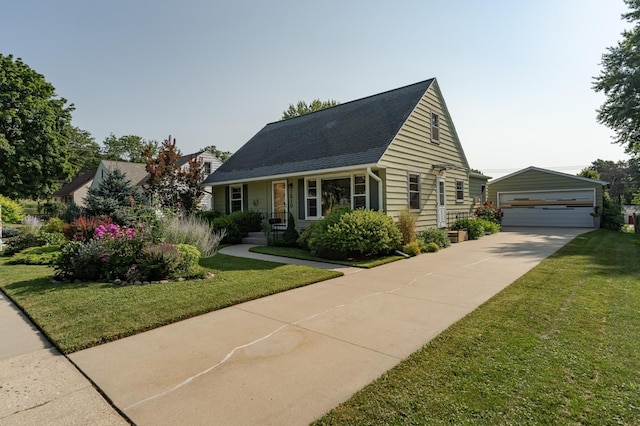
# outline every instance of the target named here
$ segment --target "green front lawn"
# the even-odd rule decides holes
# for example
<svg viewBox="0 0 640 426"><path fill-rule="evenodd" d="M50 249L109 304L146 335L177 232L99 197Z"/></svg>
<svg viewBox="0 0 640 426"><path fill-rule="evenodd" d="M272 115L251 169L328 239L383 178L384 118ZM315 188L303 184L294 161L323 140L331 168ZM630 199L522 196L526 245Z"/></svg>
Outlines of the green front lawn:
<svg viewBox="0 0 640 426"><path fill-rule="evenodd" d="M317 425L422 424L510 424L514 425L553 424L640 424L640 235L599 230L580 236L472 313L451 327L414 354L319 420Z"/></svg>
<svg viewBox="0 0 640 426"><path fill-rule="evenodd" d="M203 259L200 264L207 270L214 273L215 277L210 279L132 286L122 286L106 283L53 284L49 281L53 273L52 269L46 266L8 265L8 258L0 258L0 288L21 307L63 353L69 353L246 301L342 275L338 272L293 265L285 265L218 254L214 258Z"/></svg>
<svg viewBox="0 0 640 426"><path fill-rule="evenodd" d="M314 256L308 251L299 248L291 247L263 246L256 246L249 249L249 251L258 253L278 256L298 259L318 262L329 263L347 266L365 268L371 268L399 260L404 259L402 256L386 256L369 259L354 260L350 261L330 260L325 259Z"/></svg>

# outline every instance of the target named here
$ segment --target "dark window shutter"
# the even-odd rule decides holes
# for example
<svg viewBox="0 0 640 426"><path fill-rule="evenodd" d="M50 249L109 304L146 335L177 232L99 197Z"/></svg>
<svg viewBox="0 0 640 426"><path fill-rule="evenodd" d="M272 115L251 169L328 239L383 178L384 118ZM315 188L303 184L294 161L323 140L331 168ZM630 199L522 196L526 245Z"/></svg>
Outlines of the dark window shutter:
<svg viewBox="0 0 640 426"><path fill-rule="evenodd" d="M298 179L298 207L299 219L304 221L305 217L305 192L304 179Z"/></svg>
<svg viewBox="0 0 640 426"><path fill-rule="evenodd" d="M243 184L242 188L243 194L243 211L247 211L249 210L248 191L248 186L247 184Z"/></svg>
<svg viewBox="0 0 640 426"><path fill-rule="evenodd" d="M227 215L231 213L230 210L230 190L229 186L225 186L225 211Z"/></svg>

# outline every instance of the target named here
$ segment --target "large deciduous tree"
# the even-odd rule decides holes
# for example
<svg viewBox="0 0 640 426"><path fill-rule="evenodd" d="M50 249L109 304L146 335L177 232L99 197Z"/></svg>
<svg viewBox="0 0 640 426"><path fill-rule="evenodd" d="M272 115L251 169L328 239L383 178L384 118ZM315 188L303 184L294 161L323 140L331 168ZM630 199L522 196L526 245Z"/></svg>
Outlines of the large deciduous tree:
<svg viewBox="0 0 640 426"><path fill-rule="evenodd" d="M633 24L632 28L623 32L621 41L615 46L609 47L607 52L602 57L602 72L595 78L593 87L596 92L603 92L606 97L604 104L598 110L597 120L615 131L614 142L624 146L627 152L636 156L640 155L640 0L624 0L630 11L622 15L623 19Z"/></svg>
<svg viewBox="0 0 640 426"><path fill-rule="evenodd" d="M13 198L31 198L35 199L48 198L60 184L70 179L77 170L70 161L70 154L68 138L71 128L71 114L74 105L67 105L67 100L56 95L54 86L45 80L44 76L33 70L19 58L15 60L12 55L5 56L0 53L0 193Z"/></svg>
<svg viewBox="0 0 640 426"><path fill-rule="evenodd" d="M97 168L101 160L101 151L100 146L89 132L78 128L79 127L72 127L69 136L70 161L78 172L83 172Z"/></svg>
<svg viewBox="0 0 640 426"><path fill-rule="evenodd" d="M141 163L146 161L145 152L150 151L154 156L157 152L159 147L157 141L153 140L146 140L139 136L135 135L128 135L117 137L112 132L103 142L104 147L103 154L104 159L109 160L135 162Z"/></svg>
<svg viewBox="0 0 640 426"><path fill-rule="evenodd" d="M154 157L152 150L148 148L145 152L147 163L146 170L151 174L144 188L148 196L161 207L189 214L196 211L204 194L204 189L202 185L203 169L203 163L195 157L189 158L187 164L182 167L177 163L181 156L180 150L176 146L176 140L170 137L162 143L159 153Z"/></svg>
<svg viewBox="0 0 640 426"><path fill-rule="evenodd" d="M338 101L331 99L324 101L319 100L321 99L315 99L309 105L304 101L299 101L296 105L290 104L287 110L283 111L282 115L281 120L285 120L327 108L338 105L339 103Z"/></svg>

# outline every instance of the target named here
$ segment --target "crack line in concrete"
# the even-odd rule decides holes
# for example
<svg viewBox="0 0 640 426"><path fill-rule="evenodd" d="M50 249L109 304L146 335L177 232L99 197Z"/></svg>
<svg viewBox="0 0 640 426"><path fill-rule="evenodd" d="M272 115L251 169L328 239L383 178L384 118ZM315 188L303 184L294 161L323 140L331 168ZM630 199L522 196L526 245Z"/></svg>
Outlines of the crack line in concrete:
<svg viewBox="0 0 640 426"><path fill-rule="evenodd" d="M478 264L483 263L490 260L502 257L505 255L501 255L499 256L491 256L482 260L472 263L464 265L463 266L464 268L474 266Z"/></svg>
<svg viewBox="0 0 640 426"><path fill-rule="evenodd" d="M347 303L336 305L325 310L295 321L291 323L287 323L279 327L273 331L262 337L245 344L235 347L220 361L214 365L188 378L169 389L163 392L151 396L137 402L123 409L124 412L140 405L165 396L183 387L197 378L210 372L226 362L234 355L236 351L249 347L260 342L268 339L283 329L292 325L297 325L304 321L312 319L330 312L336 309L345 307L347 305L356 303L366 298L387 294L391 294L404 288L414 284L419 278L423 278L433 274L430 272L418 277L416 277L408 283L403 286L390 290L365 295L355 299Z"/></svg>

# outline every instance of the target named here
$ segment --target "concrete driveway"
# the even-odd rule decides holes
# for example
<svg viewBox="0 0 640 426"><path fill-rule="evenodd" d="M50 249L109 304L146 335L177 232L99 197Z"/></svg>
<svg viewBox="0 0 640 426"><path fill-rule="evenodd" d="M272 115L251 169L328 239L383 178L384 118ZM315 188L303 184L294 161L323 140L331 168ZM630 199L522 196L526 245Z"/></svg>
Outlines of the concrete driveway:
<svg viewBox="0 0 640 426"><path fill-rule="evenodd" d="M476 240L459 243L437 253L427 254L271 296L218 311L70 355L72 359L130 419L139 425L211 424L228 425L289 425L308 424L398 363L442 331L490 298L586 229L533 228L514 229Z"/></svg>

